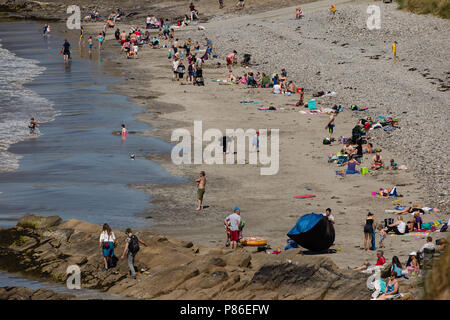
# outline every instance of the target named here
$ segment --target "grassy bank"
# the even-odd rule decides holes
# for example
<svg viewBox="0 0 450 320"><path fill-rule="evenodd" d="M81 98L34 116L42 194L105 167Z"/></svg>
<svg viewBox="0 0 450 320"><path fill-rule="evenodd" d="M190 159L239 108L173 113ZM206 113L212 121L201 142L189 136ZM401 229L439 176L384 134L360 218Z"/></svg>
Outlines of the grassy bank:
<svg viewBox="0 0 450 320"><path fill-rule="evenodd" d="M415 13L422 14L431 14L439 16L445 19L450 19L450 0L396 0L399 5L399 9L405 9Z"/></svg>

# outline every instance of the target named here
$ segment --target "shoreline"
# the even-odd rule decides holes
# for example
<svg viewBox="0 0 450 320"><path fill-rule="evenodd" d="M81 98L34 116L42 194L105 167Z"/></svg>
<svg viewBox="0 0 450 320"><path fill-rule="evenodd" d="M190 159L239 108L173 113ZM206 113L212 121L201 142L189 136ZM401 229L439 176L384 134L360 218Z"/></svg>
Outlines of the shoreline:
<svg viewBox="0 0 450 320"><path fill-rule="evenodd" d="M204 68L205 88L181 87L170 82L170 64L165 53L167 49L154 50L147 48L140 50L140 59L129 60L117 53L120 48L111 46L110 32L102 55L118 73L136 74L131 78L111 87L113 91L126 96L128 100L139 106L145 106L143 112L135 116L138 121L149 123L152 127L144 133L170 143L170 132L175 128L187 128L192 132L192 120L201 119L210 127L225 128L231 123L234 128L256 125L266 122L285 129L284 133L280 129L281 155L287 155L288 161L280 163L281 178L266 179L256 176L260 168L245 166L174 166L170 160L170 155L139 155L156 162L173 175L187 177L191 180L195 178L199 170L206 170L208 181L206 197L209 208L198 214L194 211L195 201L195 184L165 185L148 185L130 184L133 188L150 193L154 197L151 203L157 205L149 213L154 219L164 219L164 222L149 228L153 231L193 242L197 245L221 248L224 242L224 232L221 222L236 203L243 209L242 214L247 223L245 235L261 235L270 240L273 249L284 246L287 232L299 216L309 212L323 212L327 206L332 207L337 221L337 236L334 248L343 248L341 253L328 256L341 268L359 265L365 259L373 260L373 253L364 253L354 246L362 243L362 222L370 206L377 216L392 217L381 212L391 205L390 201L370 198L367 191L376 190L377 186L397 185L406 196L401 204L406 205L418 199L426 206L431 196L424 195L423 188L412 175L420 173L416 170L391 173L378 173L367 181L363 177L329 178L334 171L325 159L328 147L320 146L320 138L325 133L314 129L323 127L326 116L303 116L286 107L273 115L268 113L264 116L253 107L243 107L238 104L238 100L251 99L262 101L266 106L273 102L273 96L265 90L249 89L221 86L210 81L226 73L225 68ZM395 253L403 260L413 248L423 242L424 238L405 239L400 244L397 237L390 237L385 253L389 258ZM339 116L337 135L349 134L355 121L355 114L348 110ZM292 200L292 195L301 192L307 193L306 188L312 189L318 196L310 200ZM324 107L342 101L339 97L321 99ZM280 106L291 101L295 98L282 96L275 104ZM404 161L391 150L382 148L385 162L392 154ZM283 165L296 166L298 161L303 166L297 170L281 170ZM144 96L141 92L129 94L136 88L151 89ZM364 189L364 195L354 198L355 190ZM215 103L212 109L207 96L213 96ZM307 129L303 135L297 132L298 128ZM308 168L316 168L318 174L312 174ZM292 187L281 191L280 185ZM181 96L185 106L178 105ZM295 181L291 176L297 176L300 181ZM377 144L385 133L375 140ZM93 30L89 25L84 31ZM276 228L270 220L275 219ZM244 71L238 67L238 74ZM447 212L441 210L442 217ZM431 219L437 216L425 216ZM223 64L223 57L218 61ZM185 34L181 31L176 34Z"/></svg>

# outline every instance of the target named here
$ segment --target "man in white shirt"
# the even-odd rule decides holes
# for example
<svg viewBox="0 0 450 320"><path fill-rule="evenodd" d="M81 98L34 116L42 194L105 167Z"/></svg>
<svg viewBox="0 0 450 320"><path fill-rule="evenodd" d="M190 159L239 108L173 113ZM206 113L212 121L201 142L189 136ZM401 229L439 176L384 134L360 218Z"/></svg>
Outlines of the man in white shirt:
<svg viewBox="0 0 450 320"><path fill-rule="evenodd" d="M239 227L241 224L240 209L237 205L234 209L234 213L230 215L224 219L225 224L229 226L230 234L230 248L232 249L236 249L237 245L237 241L239 240Z"/></svg>
<svg viewBox="0 0 450 320"><path fill-rule="evenodd" d="M325 215L324 213L323 215L329 218L327 219L334 224L335 222L334 217L331 213L331 208L327 208L326 211Z"/></svg>
<svg viewBox="0 0 450 320"><path fill-rule="evenodd" d="M428 236L426 241L428 241L422 247L419 251L420 255L421 253L421 257L423 260L423 255L424 249L428 249L432 250L435 249L435 244L434 246L433 240L431 236Z"/></svg>

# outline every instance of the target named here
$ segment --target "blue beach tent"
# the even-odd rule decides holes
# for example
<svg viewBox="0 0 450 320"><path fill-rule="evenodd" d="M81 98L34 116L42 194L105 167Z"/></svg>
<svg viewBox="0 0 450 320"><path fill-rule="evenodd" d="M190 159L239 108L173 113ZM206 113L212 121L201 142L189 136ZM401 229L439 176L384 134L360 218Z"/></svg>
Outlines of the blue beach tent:
<svg viewBox="0 0 450 320"><path fill-rule="evenodd" d="M296 224L287 235L290 238L303 247L312 251L320 251L327 250L334 243L335 237L335 232L333 223L329 221L327 217L321 214L311 213L310 214L306 214L299 218Z"/></svg>

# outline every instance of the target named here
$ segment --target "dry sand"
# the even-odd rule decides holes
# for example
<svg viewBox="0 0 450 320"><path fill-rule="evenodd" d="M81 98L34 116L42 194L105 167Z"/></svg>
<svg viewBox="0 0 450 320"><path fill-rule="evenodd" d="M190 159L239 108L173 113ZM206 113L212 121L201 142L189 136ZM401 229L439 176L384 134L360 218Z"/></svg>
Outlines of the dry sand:
<svg viewBox="0 0 450 320"><path fill-rule="evenodd" d="M363 225L368 211L373 212L377 221L395 216L384 213L384 209L394 209L391 200L374 198L370 193L382 187L397 186L402 196L400 204L409 205L413 202L427 200L427 191L411 171L379 172L371 176L335 176L336 165L327 163L328 154L338 152L343 146L335 143L331 146L323 145L322 140L328 132L324 129L329 115L305 115L285 103L296 103L298 96L271 95L271 89L248 89L241 85L226 86L211 82L211 79L225 79L227 72L222 54L218 59L223 65L219 68L212 67L209 60L204 68L205 87L182 85L172 81L171 62L167 57L167 49L141 48L138 59L127 59L116 45L110 30L101 56L117 64L127 79L113 89L130 97L131 102L147 107L137 118L152 125L152 130L143 133L170 141L170 135L175 128L185 128L193 132L193 121L203 120L203 129L216 128L223 131L227 128L280 129L280 168L278 174L271 176L262 176L258 165L173 165L169 155L141 155L159 163L173 174L192 178L192 184L164 186L138 185L132 186L151 193L155 199L152 203L155 207L150 212L153 231L193 242L197 245L224 247L225 235L222 222L236 204L240 206L242 218L246 221L244 236L259 236L268 239L271 248L285 247L287 234L301 215L312 212L321 213L328 207L332 208L336 221L336 239L333 248L342 248L338 253L327 255L340 267L360 265L364 260L375 261L375 253L361 250L363 243ZM293 78L297 86L312 87L315 91L332 89L337 91L337 96L318 99L320 106L349 105L349 92L331 86L341 78L336 66L340 60L338 52L342 47L322 41L323 51L317 53L317 60L311 55L299 56L299 60L310 70L320 70L327 75L313 81L305 76ZM176 36L182 40L189 36L203 44L204 35L218 33L222 27L232 25L242 28L247 22L262 23L267 18L286 20L292 19L295 7L255 15L230 18L219 22L202 24L208 32L200 32L187 28L176 32ZM412 236L404 237L388 236L385 242L385 256L389 260L396 254L404 262L409 252L419 249L424 242L424 237ZM337 118L334 137L349 136L357 120L347 107ZM196 212L196 186L193 181L201 170L206 170L207 184L204 204L209 207L200 212ZM374 62L369 59L354 58L347 70L372 70ZM257 100L267 106L272 104L285 109L276 111L258 111L257 106L240 104L239 100ZM408 163L406 154L383 147L383 157L386 161L394 156L399 164ZM302 6L305 11L327 12L331 1L322 1ZM216 52L227 53L234 49L234 44L214 41ZM382 95L383 91L374 92L360 91L353 102L364 106L364 96ZM383 61L394 77L403 75L406 69L393 66L391 61ZM425 222L448 217L446 212L424 216ZM369 88L373 83L365 74L355 80ZM94 34L101 28L100 24L85 25L85 30ZM288 40L285 47L273 48L274 51L293 53ZM346 1L333 1L338 3L338 10L352 9ZM417 79L410 80L404 77L401 85L415 87ZM274 54L261 45L260 54L268 59ZM317 197L309 199L294 199L293 195L312 194ZM267 73L279 72L282 67L290 67L284 63L275 70L265 66ZM250 70L235 66L234 73L239 75ZM385 90L395 90L396 83L386 82ZM366 154L362 165L369 166L370 159ZM118 24L119 28L129 30L126 24ZM449 103L448 93L440 98ZM380 142L381 137L372 141L376 147ZM411 15L399 11L399 17ZM384 89L378 81L376 90ZM319 58L322 53L326 55L325 61ZM434 18L420 17L421 21ZM288 69L293 77L298 74ZM303 38L305 46L310 41ZM367 113L358 113L359 118ZM436 205L427 202L422 205ZM310 91L305 98L311 97ZM367 50L375 49L363 46ZM316 45L320 40L313 40Z"/></svg>

